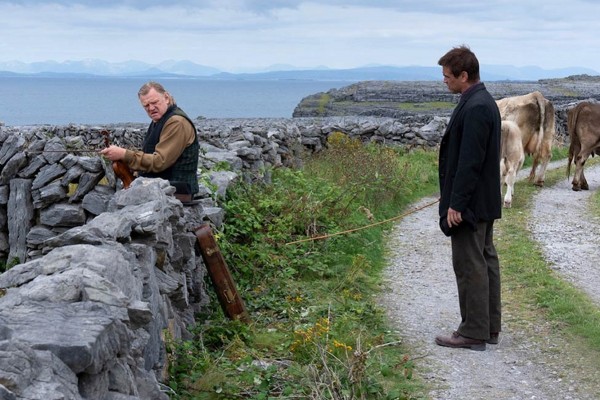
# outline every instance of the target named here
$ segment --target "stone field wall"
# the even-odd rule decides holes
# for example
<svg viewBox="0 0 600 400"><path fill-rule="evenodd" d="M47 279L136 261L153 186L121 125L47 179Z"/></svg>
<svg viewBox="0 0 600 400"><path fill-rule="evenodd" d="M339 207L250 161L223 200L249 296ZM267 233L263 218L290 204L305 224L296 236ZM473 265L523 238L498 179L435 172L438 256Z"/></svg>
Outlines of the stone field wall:
<svg viewBox="0 0 600 400"><path fill-rule="evenodd" d="M0 276L0 399L167 399L166 340L186 338L198 312L207 304L206 268L198 252L194 229L205 222L218 229L224 222L224 214L218 203L235 180L269 180L269 168L301 166L304 154L323 150L331 132L341 132L366 143L373 142L394 146L436 148L447 125L448 114L436 115L411 114L395 118L370 116L308 117L281 119L199 119L195 121L201 144L199 165L200 191L196 206L184 206L173 196L174 188L162 179L135 179L130 188L123 190L109 163L96 153L105 145L102 130L109 130L112 143L128 148L140 148L146 125L130 124L103 126L0 126L0 259L10 268ZM557 141L565 141L566 107L557 107Z"/></svg>
<svg viewBox="0 0 600 400"><path fill-rule="evenodd" d="M46 126L0 127L0 257L7 265L7 271L0 275L0 399L168 399L166 340L186 338L198 312L207 304L206 268L198 251L194 229L205 222L220 228L225 218L218 202L235 179L268 179L268 167L300 166L302 154L322 150L329 132L339 131L362 140L398 145L435 147L447 121L443 118L402 122L389 118L330 118L203 120L196 121L202 148L200 159L201 190L197 205L184 206L173 195L174 189L165 180L137 178L128 189L123 190L109 163L96 153L104 145L103 130L109 130L112 143L130 148L139 148L145 129L143 125L95 126Z"/></svg>

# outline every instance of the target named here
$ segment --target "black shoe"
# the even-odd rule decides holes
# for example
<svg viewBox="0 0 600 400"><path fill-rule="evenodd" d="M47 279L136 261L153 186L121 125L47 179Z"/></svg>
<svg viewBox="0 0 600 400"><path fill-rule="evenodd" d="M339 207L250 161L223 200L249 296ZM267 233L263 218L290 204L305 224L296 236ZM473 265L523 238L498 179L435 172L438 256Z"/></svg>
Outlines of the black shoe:
<svg viewBox="0 0 600 400"><path fill-rule="evenodd" d="M490 332L490 337L486 342L489 344L494 344L494 345L499 343L499 333L497 332L492 332L491 334Z"/></svg>
<svg viewBox="0 0 600 400"><path fill-rule="evenodd" d="M451 336L437 336L435 339L436 344L447 347L456 348L467 348L473 350L480 351L484 351L486 348L486 340L468 338L461 335L457 332L453 332Z"/></svg>

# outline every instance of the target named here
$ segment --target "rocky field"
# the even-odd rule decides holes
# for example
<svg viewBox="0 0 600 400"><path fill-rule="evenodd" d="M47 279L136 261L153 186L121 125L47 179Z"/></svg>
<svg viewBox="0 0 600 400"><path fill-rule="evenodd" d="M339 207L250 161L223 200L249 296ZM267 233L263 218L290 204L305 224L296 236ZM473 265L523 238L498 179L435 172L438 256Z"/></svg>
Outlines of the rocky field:
<svg viewBox="0 0 600 400"><path fill-rule="evenodd" d="M449 116L458 100L458 95L450 94L441 80L437 81L363 81L338 89L334 89L305 97L294 110L293 117L347 116L351 115L364 116L390 117L408 121L416 115L428 115ZM522 82L514 81L497 81L485 82L487 88L496 99L539 91L555 105L557 118L557 134L564 135L566 119L566 109L573 103L588 99L600 100L600 76L577 75L564 78Z"/></svg>

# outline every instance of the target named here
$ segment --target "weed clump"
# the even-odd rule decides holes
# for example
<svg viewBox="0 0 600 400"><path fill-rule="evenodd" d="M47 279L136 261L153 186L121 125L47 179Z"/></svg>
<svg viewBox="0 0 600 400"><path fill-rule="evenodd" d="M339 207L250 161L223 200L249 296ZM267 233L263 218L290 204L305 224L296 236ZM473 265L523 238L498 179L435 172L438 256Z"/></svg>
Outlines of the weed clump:
<svg viewBox="0 0 600 400"><path fill-rule="evenodd" d="M171 344L170 386L174 392L173 398L214 398L403 399L413 397L420 385L412 379L412 361L386 323L383 313L374 300L380 289L380 273L383 265L385 225L329 237L331 233L350 231L393 216L419 197L434 192L437 181L436 154L423 150L412 151L372 144L365 144L340 132L330 134L326 150L307 158L302 169L273 169L271 184L241 182L229 190L224 204L226 223L216 237L253 322L249 325L225 319L216 301L193 332L194 340Z"/></svg>

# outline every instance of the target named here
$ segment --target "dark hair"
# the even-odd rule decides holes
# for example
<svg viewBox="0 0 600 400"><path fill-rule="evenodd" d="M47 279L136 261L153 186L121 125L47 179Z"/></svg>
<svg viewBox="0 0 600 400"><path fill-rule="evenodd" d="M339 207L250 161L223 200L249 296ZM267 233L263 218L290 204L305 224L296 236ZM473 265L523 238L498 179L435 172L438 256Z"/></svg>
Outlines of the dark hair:
<svg viewBox="0 0 600 400"><path fill-rule="evenodd" d="M168 104L171 105L175 104L175 101L173 97L166 90L160 83L152 81L150 81L142 85L138 92L138 97L140 97L147 94L151 89L155 89L158 93L162 94L166 94L168 98Z"/></svg>
<svg viewBox="0 0 600 400"><path fill-rule="evenodd" d="M479 63L477 58L467 45L463 45L453 48L438 60L438 65L449 68L454 76L457 77L464 71L468 73L468 82L476 82L480 80L479 69Z"/></svg>

